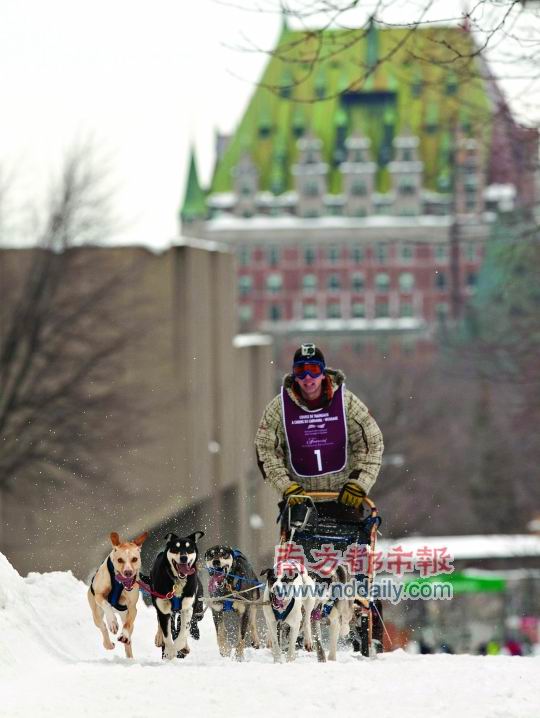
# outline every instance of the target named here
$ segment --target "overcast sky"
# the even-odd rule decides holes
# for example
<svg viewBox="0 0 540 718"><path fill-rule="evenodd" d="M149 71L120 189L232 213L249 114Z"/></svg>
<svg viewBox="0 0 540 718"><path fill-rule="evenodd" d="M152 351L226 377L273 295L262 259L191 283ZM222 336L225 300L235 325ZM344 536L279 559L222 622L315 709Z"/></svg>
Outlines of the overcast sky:
<svg viewBox="0 0 540 718"><path fill-rule="evenodd" d="M1 0L0 5L0 59L2 78L0 141L0 167L16 173L22 186L39 201L67 146L90 135L111 157L119 213L125 224L122 240L159 246L167 243L177 232L177 212L183 191L190 141L195 143L203 182L208 181L213 161L214 130L233 131L267 59L263 53L244 51L248 45L270 49L279 35L281 20L278 13L261 11L275 8L274 0L237 1L247 9L210 0L55 0ZM525 90L526 79L505 86L521 119L538 120L538 98ZM398 23L410 18L423 0L401 0L392 3L392 13L385 18ZM439 19L461 14L462 4L444 2L430 15ZM361 23L367 11L365 2L356 16Z"/></svg>

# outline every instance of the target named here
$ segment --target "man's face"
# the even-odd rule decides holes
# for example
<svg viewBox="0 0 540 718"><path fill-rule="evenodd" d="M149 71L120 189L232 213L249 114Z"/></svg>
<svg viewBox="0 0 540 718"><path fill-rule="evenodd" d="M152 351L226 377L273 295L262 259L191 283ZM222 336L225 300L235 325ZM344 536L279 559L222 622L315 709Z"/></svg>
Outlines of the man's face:
<svg viewBox="0 0 540 718"><path fill-rule="evenodd" d="M315 399L319 397L321 393L321 386L324 379L324 373L321 373L319 377L313 378L308 374L302 379L297 377L296 380L304 397L308 399Z"/></svg>

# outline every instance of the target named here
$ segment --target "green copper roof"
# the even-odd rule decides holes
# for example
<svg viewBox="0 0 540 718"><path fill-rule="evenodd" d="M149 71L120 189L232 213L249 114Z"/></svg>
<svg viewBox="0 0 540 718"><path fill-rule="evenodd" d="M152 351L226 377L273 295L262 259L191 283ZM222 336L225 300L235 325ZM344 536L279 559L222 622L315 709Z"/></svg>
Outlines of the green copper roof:
<svg viewBox="0 0 540 718"><path fill-rule="evenodd" d="M183 204L180 213L181 220L189 222L198 219L204 219L207 215L207 208L205 194L199 183L195 160L195 153L192 147L191 151L188 177Z"/></svg>
<svg viewBox="0 0 540 718"><path fill-rule="evenodd" d="M295 187L292 167L298 160L297 140L303 134L311 133L322 140L322 159L329 165L328 188L331 193L339 192L342 185L339 167L344 137L357 131L371 139L370 157L379 164L376 179L378 192L391 189L387 165L392 157L393 139L407 128L420 139L419 158L424 162L424 185L433 190L445 185L444 179L451 173L451 155L448 151L449 136L459 124L467 132L484 141L483 146L488 148L490 133L490 107L486 89L476 69L468 70L466 57L462 61L448 47L457 48L464 57L473 49L471 36L460 28L438 27L417 28L412 34L408 28L379 28L373 23L368 30L325 30L317 34L283 28L277 47L221 160L216 164L210 192L228 192L232 190L234 168L247 148L257 168L260 190L286 191ZM283 93L284 81L291 90ZM368 67L374 68L365 79Z"/></svg>

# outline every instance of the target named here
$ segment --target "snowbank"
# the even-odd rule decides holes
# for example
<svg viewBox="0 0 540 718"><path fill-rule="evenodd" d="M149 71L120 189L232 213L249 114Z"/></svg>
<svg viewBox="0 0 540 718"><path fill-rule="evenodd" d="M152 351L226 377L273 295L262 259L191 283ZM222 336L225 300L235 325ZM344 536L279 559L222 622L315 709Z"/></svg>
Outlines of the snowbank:
<svg viewBox="0 0 540 718"><path fill-rule="evenodd" d="M200 642L191 642L192 651L186 660L162 663L158 649L154 648L155 616L140 600L134 635L134 661L125 660L122 645L107 653L102 647L99 634L93 624L86 597L87 587L68 573L31 574L23 579L0 553L0 716L8 718L96 716L107 718L126 711L133 718L142 718L162 712L201 715L231 713L238 717L275 715L277 710L301 712L309 718L339 714L345 717L373 711L382 718L398 715L403 718L537 718L540 714L540 658L449 656L413 656L398 650L374 660L357 659L344 651L336 664L317 664L314 656L302 653L295 664L273 665L269 651L248 651L247 662L240 664L218 657L211 618L206 615Z"/></svg>

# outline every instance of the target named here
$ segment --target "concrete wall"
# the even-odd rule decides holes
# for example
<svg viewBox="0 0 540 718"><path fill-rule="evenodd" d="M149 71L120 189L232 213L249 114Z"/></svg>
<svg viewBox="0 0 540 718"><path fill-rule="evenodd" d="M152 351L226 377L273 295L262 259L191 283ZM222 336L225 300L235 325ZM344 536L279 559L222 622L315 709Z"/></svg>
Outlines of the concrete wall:
<svg viewBox="0 0 540 718"><path fill-rule="evenodd" d="M269 519L275 515L275 501L257 474L253 444L254 434L265 404L272 396L271 344L259 338L234 346L236 324L234 256L216 244L190 240L158 256L137 248L86 250L94 252L104 273L114 267L130 266L136 259L138 272L121 293L136 328L133 339L116 359L117 372L108 377L126 398L116 408L130 440L120 442L114 433L104 434L103 449L112 468L101 484L62 482L53 488L47 480L34 482L19 480L12 491L0 496L3 527L0 548L20 572L71 569L77 575L85 578L108 551L108 534L114 529L127 538L147 529L154 537L144 548L147 562L168 529L187 534L199 528L206 531L203 547L222 540L237 544L258 564L260 554L271 551L276 532ZM248 529L249 516L257 512L264 528Z"/></svg>

